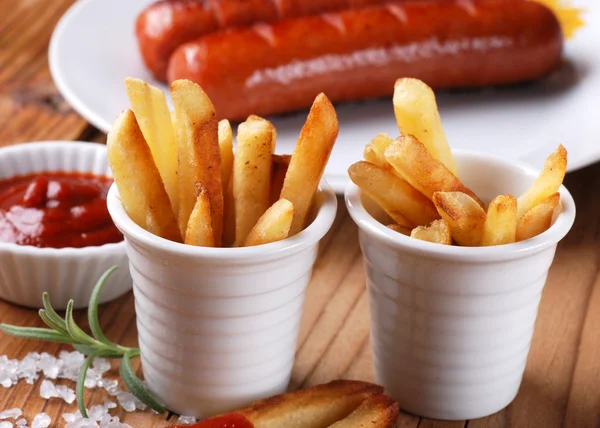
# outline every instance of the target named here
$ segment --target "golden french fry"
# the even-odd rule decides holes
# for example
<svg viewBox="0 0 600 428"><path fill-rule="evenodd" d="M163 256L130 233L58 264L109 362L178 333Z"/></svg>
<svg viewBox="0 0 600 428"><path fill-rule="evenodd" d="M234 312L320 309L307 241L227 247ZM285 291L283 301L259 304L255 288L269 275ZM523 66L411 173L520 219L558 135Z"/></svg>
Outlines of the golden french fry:
<svg viewBox="0 0 600 428"><path fill-rule="evenodd" d="M450 172L457 176L457 167L443 129L436 102L435 95L432 89L420 80L412 78L403 78L396 81L393 102L397 122L401 133L405 136L412 135L424 144L433 157L443 163Z"/></svg>
<svg viewBox="0 0 600 428"><path fill-rule="evenodd" d="M247 408L236 412L247 418L255 428L326 428L338 421L343 419L353 412L366 399L375 394L381 394L383 387L363 382L339 380L330 383L269 398L255 403Z"/></svg>
<svg viewBox="0 0 600 428"><path fill-rule="evenodd" d="M290 233L291 237L303 229L306 223L314 195L317 189L338 134L338 119L334 108L329 99L323 94L318 94L311 108L306 122L302 129L286 175L282 191L280 196L290 201L294 207L294 217Z"/></svg>
<svg viewBox="0 0 600 428"><path fill-rule="evenodd" d="M273 148L274 127L270 122L264 119L257 120L253 119L239 125L237 138L238 142L234 159L233 174L233 192L235 211L236 234L235 239L236 245L243 245L248 235L259 219L269 207L270 195L270 185L271 163Z"/></svg>
<svg viewBox="0 0 600 428"><path fill-rule="evenodd" d="M516 231L516 241L522 241L534 237L544 232L551 227L562 210L562 206L560 200L560 193L556 192L546 199L526 212L518 221Z"/></svg>
<svg viewBox="0 0 600 428"><path fill-rule="evenodd" d="M277 132L276 128L273 125L272 130L272 151L275 152L276 148ZM246 121L249 122L260 121L264 121L265 119L257 115L249 115Z"/></svg>
<svg viewBox="0 0 600 428"><path fill-rule="evenodd" d="M218 124L218 137L221 159L221 180L223 191L225 192L228 186L232 174L234 154L233 153L233 141L232 130L229 121L223 118Z"/></svg>
<svg viewBox="0 0 600 428"><path fill-rule="evenodd" d="M330 428L358 428L362 427L367 428L395 428L399 417L399 404L392 399L382 394L369 397L361 403L359 407L348 416L342 420L337 422L330 426Z"/></svg>
<svg viewBox="0 0 600 428"><path fill-rule="evenodd" d="M386 169L364 161L360 161L351 166L348 171L351 180L384 209L389 216L400 225L412 228L418 225L425 225L440 217L431 201L401 178Z"/></svg>
<svg viewBox="0 0 600 428"><path fill-rule="evenodd" d="M189 219L184 242L190 245L208 247L215 247L214 234L212 227L210 200L207 189L201 183L197 183L197 201Z"/></svg>
<svg viewBox="0 0 600 428"><path fill-rule="evenodd" d="M136 121L134 113L130 110L125 110L117 119L108 135L107 144L108 158L124 209L132 220L141 227L154 234L163 238L178 242L182 241L176 218L159 172L155 164L150 150Z"/></svg>
<svg viewBox="0 0 600 428"><path fill-rule="evenodd" d="M174 213L178 212L177 144L174 130L171 120L171 115L163 91L146 83L139 79L127 78L125 82L126 86L126 91L139 126L150 149L171 203Z"/></svg>
<svg viewBox="0 0 600 428"><path fill-rule="evenodd" d="M465 246L479 246L481 242L486 215L485 211L471 196L461 192L435 192L433 196L433 201L438 211L442 218L447 224L450 230L452 238L460 245Z"/></svg>
<svg viewBox="0 0 600 428"><path fill-rule="evenodd" d="M388 135L384 133L380 133L370 142L365 146L364 155L365 160L378 166L383 167L389 168L390 166L385 158L385 151L393 141Z"/></svg>
<svg viewBox="0 0 600 428"><path fill-rule="evenodd" d="M289 165L291 159L291 155L273 155L272 159L271 174L270 201L271 205L276 202L280 199L281 192L285 178Z"/></svg>
<svg viewBox="0 0 600 428"><path fill-rule="evenodd" d="M465 193L472 197L482 208L484 205L475 194L462 183L459 178L455 175L441 162L434 158L424 145L411 135L400 137L396 140L386 149L385 154L386 159L404 179L431 200L435 192L460 192Z"/></svg>
<svg viewBox="0 0 600 428"><path fill-rule="evenodd" d="M182 236L186 231L190 215L196 203L196 183L200 182L205 186L209 196L211 209L212 223L216 246L221 246L223 222L223 190L221 181L220 150L218 140L218 123L215 117L215 111L211 101L199 85L187 80L176 80L171 85L171 92L176 114L178 157L179 203L179 210L178 221Z"/></svg>
<svg viewBox="0 0 600 428"><path fill-rule="evenodd" d="M420 226L414 229L410 234L411 237L416 239L446 245L452 245L452 239L450 230L446 222L442 219L433 221L429 226Z"/></svg>
<svg viewBox="0 0 600 428"><path fill-rule="evenodd" d="M514 196L508 195L500 195L493 200L489 205L486 217L482 239L481 246L493 246L514 243L516 238L517 218L517 200Z"/></svg>
<svg viewBox="0 0 600 428"><path fill-rule="evenodd" d="M543 201L558 191L564 179L566 173L567 163L567 150L560 144L558 149L549 156L546 161L542 171L533 184L522 196L518 198L518 219L522 218L524 214Z"/></svg>
<svg viewBox="0 0 600 428"><path fill-rule="evenodd" d="M397 224L391 224L387 226L387 227L392 230L407 236L410 236L412 229L408 227Z"/></svg>
<svg viewBox="0 0 600 428"><path fill-rule="evenodd" d="M293 204L285 199L280 199L267 210L260 218L248 235L243 246L254 246L266 244L282 240L288 237L293 217Z"/></svg>
<svg viewBox="0 0 600 428"><path fill-rule="evenodd" d="M235 213L235 202L233 194L233 180L231 176L226 189L224 189L224 207L223 230L222 246L227 247L232 247L235 243L236 228Z"/></svg>

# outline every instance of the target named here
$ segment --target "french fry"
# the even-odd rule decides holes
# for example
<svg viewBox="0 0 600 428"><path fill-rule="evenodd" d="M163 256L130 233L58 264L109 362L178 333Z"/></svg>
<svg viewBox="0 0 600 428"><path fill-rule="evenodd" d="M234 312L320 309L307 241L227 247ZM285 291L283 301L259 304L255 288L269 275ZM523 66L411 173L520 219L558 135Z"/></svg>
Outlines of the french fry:
<svg viewBox="0 0 600 428"><path fill-rule="evenodd" d="M534 237L544 232L551 227L562 210L562 206L560 200L560 193L556 192L546 199L526 212L518 221L516 231L516 241L522 241Z"/></svg>
<svg viewBox="0 0 600 428"><path fill-rule="evenodd" d="M224 208L223 229L222 246L227 247L232 247L235 243L236 228L235 211L235 203L233 193L233 179L230 177L227 188L224 189Z"/></svg>
<svg viewBox="0 0 600 428"><path fill-rule="evenodd" d="M358 428L362 427L367 428L395 428L399 417L399 404L390 398L382 394L369 397L361 403L359 407L348 416L342 420L337 422L330 426L330 428Z"/></svg>
<svg viewBox="0 0 600 428"><path fill-rule="evenodd" d="M214 234L212 227L210 200L206 189L201 183L197 183L197 201L189 219L184 242L189 245L208 247L215 247Z"/></svg>
<svg viewBox="0 0 600 428"><path fill-rule="evenodd" d="M387 227L392 230L396 232L400 233L404 235L409 236L411 235L412 229L409 227L404 226L397 224L389 224Z"/></svg>
<svg viewBox="0 0 600 428"><path fill-rule="evenodd" d="M462 183L458 177L445 167L443 163L433 157L424 145L413 136L409 135L400 137L391 144L385 151L385 158L405 180L430 199L432 199L434 192L460 192L465 193L472 197L482 208L484 205L475 194Z"/></svg>
<svg viewBox="0 0 600 428"><path fill-rule="evenodd" d="M267 210L260 218L248 235L243 246L254 246L266 244L279 241L288 238L290 228L292 222L294 209L292 203L284 199L280 199Z"/></svg>
<svg viewBox="0 0 600 428"><path fill-rule="evenodd" d="M285 178L289 165L291 159L291 155L273 155L272 158L271 173L271 177L270 200L271 205L276 202L280 199L281 192Z"/></svg>
<svg viewBox="0 0 600 428"><path fill-rule="evenodd" d="M178 242L182 241L176 218L159 172L153 160L151 152L137 123L134 113L129 109L119 115L108 135L107 144L108 158L124 209L135 223L149 232L163 238Z"/></svg>
<svg viewBox="0 0 600 428"><path fill-rule="evenodd" d="M306 223L314 195L317 189L338 134L338 119L334 108L329 99L323 94L318 94L311 108L306 122L302 129L286 175L282 191L280 196L290 201L294 207L294 217L290 233L291 237L303 229Z"/></svg>
<svg viewBox="0 0 600 428"><path fill-rule="evenodd" d="M410 233L410 237L421 240L444 245L452 245L452 239L450 230L447 224L443 219L433 221L429 226L420 226L416 228Z"/></svg>
<svg viewBox="0 0 600 428"><path fill-rule="evenodd" d="M385 151L393 141L387 134L383 133L379 134L365 146L364 155L365 160L378 166L387 168L391 168L389 164L385 158Z"/></svg>
<svg viewBox="0 0 600 428"><path fill-rule="evenodd" d="M371 396L382 392L382 387L364 382L339 380L305 389L273 397L254 403L249 407L236 412L247 418L256 428L325 428L346 417L350 414L366 399Z"/></svg>
<svg viewBox="0 0 600 428"><path fill-rule="evenodd" d="M436 192L433 196L433 201L437 209L443 220L447 223L451 233L452 238L460 245L465 246L479 246L481 242L486 215L482 207L470 196L461 192Z"/></svg>
<svg viewBox="0 0 600 428"><path fill-rule="evenodd" d="M201 87L191 81L183 80L177 80L171 84L171 92L176 114L178 157L179 201L179 211L178 218L179 226L182 236L186 231L189 218L196 203L196 183L200 182L205 186L210 200L212 223L216 246L221 246L223 222L223 190L221 181L220 162L220 150L218 142L218 123L215 117L215 111L211 101Z"/></svg>
<svg viewBox="0 0 600 428"><path fill-rule="evenodd" d="M243 245L248 235L259 219L269 207L270 195L270 187L271 161L273 150L274 127L270 122L264 119L257 120L253 119L239 125L237 138L238 142L234 159L233 174L233 192L235 211L236 234L235 239L236 245Z"/></svg>
<svg viewBox="0 0 600 428"><path fill-rule="evenodd" d="M348 171L351 180L384 209L389 216L400 225L412 228L418 225L426 225L439 218L434 205L422 194L401 178L384 168L369 163L365 161L360 161L351 166Z"/></svg>
<svg viewBox="0 0 600 428"><path fill-rule="evenodd" d="M233 161L234 157L233 152L233 139L231 126L228 120L224 119L218 123L218 137L221 159L221 180L223 191L228 187L230 178L232 177Z"/></svg>
<svg viewBox="0 0 600 428"><path fill-rule="evenodd" d="M546 161L542 171L533 184L522 196L518 198L518 212L517 216L520 221L524 214L543 201L558 191L565 177L567 164L567 150L560 144L558 149L549 156Z"/></svg>
<svg viewBox="0 0 600 428"><path fill-rule="evenodd" d="M500 195L493 200L489 205L486 217L482 239L481 246L493 246L514 243L516 238L517 220L517 200L514 196L508 195Z"/></svg>
<svg viewBox="0 0 600 428"><path fill-rule="evenodd" d="M396 81L393 102L397 122L402 135L412 135L424 144L433 157L443 163L451 173L457 176L457 167L443 129L436 102L435 95L432 89L420 80L412 78L403 78Z"/></svg>
<svg viewBox="0 0 600 428"><path fill-rule="evenodd" d="M126 78L126 90L132 109L136 116L138 124L151 151L154 160L170 200L174 213L178 213L178 201L177 148L175 133L171 120L171 113L168 107L163 91L146 83L140 79Z"/></svg>

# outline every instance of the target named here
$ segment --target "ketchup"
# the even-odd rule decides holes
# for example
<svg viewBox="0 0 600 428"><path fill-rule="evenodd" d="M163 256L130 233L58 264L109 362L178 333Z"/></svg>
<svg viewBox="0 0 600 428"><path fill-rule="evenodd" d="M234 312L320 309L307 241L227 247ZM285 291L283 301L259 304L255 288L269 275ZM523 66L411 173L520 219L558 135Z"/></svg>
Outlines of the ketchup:
<svg viewBox="0 0 600 428"><path fill-rule="evenodd" d="M106 195L113 180L107 177L75 172L45 172L43 173L16 177L0 181L0 242L5 242L40 247L62 248L69 247L79 248L123 241L123 236L112 222L106 204Z"/></svg>
<svg viewBox="0 0 600 428"><path fill-rule="evenodd" d="M240 414L236 413L229 413L224 415L218 416L205 420L193 425L188 426L185 428L254 428L254 426L247 418ZM178 428L184 428L182 427L175 427Z"/></svg>

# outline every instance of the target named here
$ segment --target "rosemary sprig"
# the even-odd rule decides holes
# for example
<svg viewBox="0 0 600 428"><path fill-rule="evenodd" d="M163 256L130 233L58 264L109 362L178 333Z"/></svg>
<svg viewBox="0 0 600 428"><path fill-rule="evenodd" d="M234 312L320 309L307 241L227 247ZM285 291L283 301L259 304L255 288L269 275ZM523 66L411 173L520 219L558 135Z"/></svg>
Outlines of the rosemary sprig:
<svg viewBox="0 0 600 428"><path fill-rule="evenodd" d="M88 319L92 336L89 335L76 324L73 317L73 299L68 302L64 319L59 316L51 305L48 293L43 292L43 304L44 308L39 310L40 319L50 328L34 328L0 324L0 329L6 333L20 338L55 342L69 344L87 357L81 369L76 388L77 403L81 414L84 418L88 418L84 400L84 385L87 373L95 358L122 359L120 366L120 375L124 383L133 395L149 407L160 413L166 412L165 408L155 399L136 375L131 366L131 358L140 357L140 349L124 347L109 341L101 330L98 318L98 302L100 294L109 277L118 268L115 266L106 271L97 282L91 295L88 307Z"/></svg>

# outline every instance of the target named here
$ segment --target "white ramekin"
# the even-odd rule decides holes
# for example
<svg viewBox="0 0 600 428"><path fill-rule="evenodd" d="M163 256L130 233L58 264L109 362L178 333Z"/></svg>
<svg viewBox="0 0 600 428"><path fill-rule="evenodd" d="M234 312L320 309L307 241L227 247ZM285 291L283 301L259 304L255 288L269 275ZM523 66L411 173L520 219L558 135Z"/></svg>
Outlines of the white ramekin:
<svg viewBox="0 0 600 428"><path fill-rule="evenodd" d="M86 307L95 283L108 268L115 265L120 267L109 280L100 297L101 303L113 300L131 289L131 278L129 274L124 242L81 248L40 248L0 242L0 298L20 305L39 308L42 304L42 292L48 291L52 304L57 309L64 309L69 299L74 299L74 305L78 308ZM106 176L112 176L107 159L105 146L97 143L62 141L49 141L47 142L25 143L0 149L0 180L18 176L50 171L75 171Z"/></svg>
<svg viewBox="0 0 600 428"><path fill-rule="evenodd" d="M305 292L317 254L319 242L331 227L337 211L337 198L329 186L323 181L315 199L315 218L307 228L296 236L279 242L249 248L206 248L183 245L160 238L139 227L125 213L115 185L111 187L108 197L108 207L115 224L123 232L133 280L139 341L145 380L149 388L169 409L178 413L204 417L240 407L258 399L284 392L290 379Z"/></svg>
<svg viewBox="0 0 600 428"><path fill-rule="evenodd" d="M568 191L561 186L563 210L557 221L548 231L527 241L502 246L474 248L446 246L413 239L390 230L367 212L361 199L365 197L355 185L351 184L346 189L346 203L350 214L359 227L360 244L366 269L370 303L372 348L377 382L384 386L387 393L397 400L403 410L429 418L453 420L473 419L486 416L505 408L517 394L525 367L541 295L557 244L569 231L575 219L575 204ZM455 155L461 178L486 203L499 194L519 195L529 187L538 173L524 165L489 155L457 151Z"/></svg>

